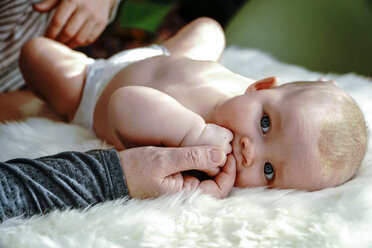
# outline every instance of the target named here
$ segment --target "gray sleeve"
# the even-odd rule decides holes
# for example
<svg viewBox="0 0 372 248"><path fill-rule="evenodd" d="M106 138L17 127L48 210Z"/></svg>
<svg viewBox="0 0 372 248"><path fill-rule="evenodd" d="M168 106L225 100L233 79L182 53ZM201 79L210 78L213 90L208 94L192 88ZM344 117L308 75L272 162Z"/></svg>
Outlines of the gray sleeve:
<svg viewBox="0 0 372 248"><path fill-rule="evenodd" d="M5 162L0 162L0 222L12 217L19 216L27 217L36 214L41 214L55 209L78 208L83 208L97 203L129 196L127 187L118 154L116 150L111 149L109 150L95 150L84 153L78 152L65 152L52 156L44 157L37 159L16 159Z"/></svg>

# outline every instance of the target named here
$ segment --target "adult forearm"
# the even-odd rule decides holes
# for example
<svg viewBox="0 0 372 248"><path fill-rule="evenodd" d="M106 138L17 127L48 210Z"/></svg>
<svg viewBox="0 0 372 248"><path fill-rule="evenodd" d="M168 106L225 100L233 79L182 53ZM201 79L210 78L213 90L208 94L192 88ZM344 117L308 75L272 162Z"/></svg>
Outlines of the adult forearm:
<svg viewBox="0 0 372 248"><path fill-rule="evenodd" d="M53 156L36 159L16 159L0 163L0 220L1 222L9 218L22 215L26 217L31 215L44 213L55 209L78 208L83 208L101 202L128 196L128 192L118 155L115 150L98 150L85 153L75 152L64 152Z"/></svg>

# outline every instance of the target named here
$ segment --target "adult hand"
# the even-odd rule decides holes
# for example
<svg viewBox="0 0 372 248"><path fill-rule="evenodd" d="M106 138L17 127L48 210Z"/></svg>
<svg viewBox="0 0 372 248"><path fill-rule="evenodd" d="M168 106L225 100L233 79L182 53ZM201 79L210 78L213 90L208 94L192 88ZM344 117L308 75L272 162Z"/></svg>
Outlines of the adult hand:
<svg viewBox="0 0 372 248"><path fill-rule="evenodd" d="M151 147L141 147L120 151L119 155L130 195L134 198L143 198L156 197L165 194L173 194L183 190L190 192L198 189L217 198L223 198L227 196L233 187L236 175L236 165L234 157L230 155L226 158L225 153L218 148L210 147L191 147L173 148ZM196 170L202 171L213 177L213 180L207 180L200 182L197 178L190 176L182 176L181 171Z"/></svg>
<svg viewBox="0 0 372 248"><path fill-rule="evenodd" d="M90 44L99 36L106 26L108 22L110 12L116 0L45 0L37 4L34 4L34 10L41 12L48 12L57 7L53 17L45 33L45 36L65 44L72 48L79 46L84 46Z"/></svg>

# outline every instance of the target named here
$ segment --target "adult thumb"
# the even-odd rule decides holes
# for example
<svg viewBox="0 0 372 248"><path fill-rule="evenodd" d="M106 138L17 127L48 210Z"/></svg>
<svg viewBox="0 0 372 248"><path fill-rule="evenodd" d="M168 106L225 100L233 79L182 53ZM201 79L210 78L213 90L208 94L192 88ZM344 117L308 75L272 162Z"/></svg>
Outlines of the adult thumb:
<svg viewBox="0 0 372 248"><path fill-rule="evenodd" d="M224 198L228 196L234 185L236 176L236 161L233 155L229 154L227 160L226 165L225 165L220 173L212 180L208 180L202 181L198 187L200 189L205 193L209 194L216 198Z"/></svg>
<svg viewBox="0 0 372 248"><path fill-rule="evenodd" d="M59 0L45 0L41 2L33 5L34 9L35 10L39 12L47 12L53 9L58 4Z"/></svg>
<svg viewBox="0 0 372 248"><path fill-rule="evenodd" d="M167 166L164 171L167 175L167 176L178 172L191 170L208 171L215 168L222 167L226 161L226 155L220 148L214 147L202 146L197 147L191 147L169 148L167 149L168 153L167 159L169 159L167 164L171 164L174 166Z"/></svg>

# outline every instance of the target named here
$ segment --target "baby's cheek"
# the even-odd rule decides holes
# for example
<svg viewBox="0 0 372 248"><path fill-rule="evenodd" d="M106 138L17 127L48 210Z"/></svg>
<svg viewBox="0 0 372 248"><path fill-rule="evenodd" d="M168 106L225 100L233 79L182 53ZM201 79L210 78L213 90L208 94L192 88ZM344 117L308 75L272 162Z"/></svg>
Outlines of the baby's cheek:
<svg viewBox="0 0 372 248"><path fill-rule="evenodd" d="M234 187L236 187L243 188L248 187L250 186L248 181L246 177L244 177L243 173L242 173L238 171L236 175L235 184L234 182Z"/></svg>
<svg viewBox="0 0 372 248"><path fill-rule="evenodd" d="M234 137L239 134L245 134L249 133L250 128L249 124L250 123L245 120L239 117L235 117L235 118L224 119L220 124L231 131Z"/></svg>
<svg viewBox="0 0 372 248"><path fill-rule="evenodd" d="M234 121L231 117L229 112L219 110L215 110L211 115L209 119L210 122L215 124L226 128L232 131L232 132L234 131L233 126L234 128Z"/></svg>
<svg viewBox="0 0 372 248"><path fill-rule="evenodd" d="M243 167L243 169L239 171L237 171L237 174L236 179L234 185L236 187L242 188L251 187L265 186L266 184L258 174L257 176L257 171L251 170L250 169L252 168L249 168Z"/></svg>

